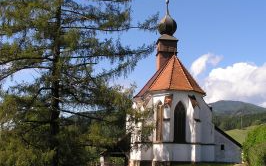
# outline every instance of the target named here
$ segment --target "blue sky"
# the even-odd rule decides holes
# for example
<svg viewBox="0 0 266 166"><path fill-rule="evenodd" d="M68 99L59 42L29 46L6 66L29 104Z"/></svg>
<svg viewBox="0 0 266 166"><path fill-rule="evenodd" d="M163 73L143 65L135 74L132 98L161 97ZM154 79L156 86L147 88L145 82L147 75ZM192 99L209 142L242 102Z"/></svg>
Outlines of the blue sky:
<svg viewBox="0 0 266 166"><path fill-rule="evenodd" d="M174 36L179 39L178 46L178 56L184 64L192 73L199 73L194 76L207 93L205 98L208 102L212 102L223 99L240 100L249 102L263 106L266 106L266 87L266 49L266 0L257 0L253 1L249 0L170 0L170 15L177 21L177 30ZM119 82L126 85L134 81L138 86L137 91L140 90L155 71L155 52L147 58L139 62L133 73L126 79L119 80ZM142 20L146 17L159 11L161 19L165 14L165 0L135 0L132 4L133 14L134 20ZM143 43L150 43L157 40L160 35L155 33L144 33L130 32L124 35L125 39L124 42L133 46L139 45ZM191 65L195 63L200 66L193 69L199 71L192 71Z"/></svg>
<svg viewBox="0 0 266 166"><path fill-rule="evenodd" d="M179 39L178 46L178 56L183 63L194 76L197 81L207 93L205 100L208 102L213 102L219 100L239 100L252 103L266 107L266 9L266 0L260 0L170 0L170 15L177 21L177 30L174 36ZM155 52L147 58L140 61L133 72L125 79L121 78L115 82L126 86L135 82L137 86L136 93L140 90L155 72L156 68L155 64ZM166 9L165 0L132 0L133 22L142 21L149 16L158 12L161 19L165 15ZM160 37L159 33L140 32L135 29L126 33L119 34L124 43L133 47L141 46L144 43L149 44L155 41ZM24 79L25 72L18 75L17 79ZM33 75L30 71L28 74Z"/></svg>

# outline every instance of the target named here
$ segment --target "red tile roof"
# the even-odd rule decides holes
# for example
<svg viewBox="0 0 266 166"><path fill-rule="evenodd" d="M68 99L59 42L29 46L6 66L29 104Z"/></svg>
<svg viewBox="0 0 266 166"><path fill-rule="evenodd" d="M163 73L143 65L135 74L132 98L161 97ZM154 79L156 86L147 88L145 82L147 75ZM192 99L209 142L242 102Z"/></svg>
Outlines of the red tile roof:
<svg viewBox="0 0 266 166"><path fill-rule="evenodd" d="M197 83L178 58L177 58L174 54L165 65L159 69L147 83L135 97L140 97L144 96L147 92L151 91L170 90L194 91L204 95L206 94Z"/></svg>

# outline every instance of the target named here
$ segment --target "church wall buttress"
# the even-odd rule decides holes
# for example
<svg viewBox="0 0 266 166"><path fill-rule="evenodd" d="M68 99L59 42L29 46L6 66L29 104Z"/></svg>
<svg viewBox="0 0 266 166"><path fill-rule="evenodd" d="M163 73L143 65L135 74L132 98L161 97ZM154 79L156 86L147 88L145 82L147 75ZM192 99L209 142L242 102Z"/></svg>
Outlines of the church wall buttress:
<svg viewBox="0 0 266 166"><path fill-rule="evenodd" d="M164 109L163 105L161 101L159 101L156 105L156 132L155 130L156 134L156 142L162 142L163 140L163 113Z"/></svg>

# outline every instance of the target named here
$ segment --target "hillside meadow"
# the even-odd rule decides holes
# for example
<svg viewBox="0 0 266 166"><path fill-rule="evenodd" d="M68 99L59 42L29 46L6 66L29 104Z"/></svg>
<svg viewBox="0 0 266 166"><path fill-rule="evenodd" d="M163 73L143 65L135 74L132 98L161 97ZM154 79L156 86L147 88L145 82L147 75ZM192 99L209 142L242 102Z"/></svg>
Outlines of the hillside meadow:
<svg viewBox="0 0 266 166"><path fill-rule="evenodd" d="M235 129L226 131L226 133L236 140L238 142L241 144L243 144L243 141L244 143L246 137L248 134L248 132L252 130L258 126L249 126L251 127L247 127L242 129Z"/></svg>

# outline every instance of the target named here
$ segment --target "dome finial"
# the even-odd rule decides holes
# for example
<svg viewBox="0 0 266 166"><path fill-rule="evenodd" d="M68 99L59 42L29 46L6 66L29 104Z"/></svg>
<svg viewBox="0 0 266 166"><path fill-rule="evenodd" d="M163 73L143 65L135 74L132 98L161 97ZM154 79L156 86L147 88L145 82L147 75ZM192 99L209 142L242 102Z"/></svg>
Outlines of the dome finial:
<svg viewBox="0 0 266 166"><path fill-rule="evenodd" d="M175 20L172 18L171 17L169 13L169 0L166 0L166 5L167 9L165 17L161 20L158 26L158 30L161 35L166 34L171 36L175 33L177 26Z"/></svg>
<svg viewBox="0 0 266 166"><path fill-rule="evenodd" d="M167 11L167 15L169 15L169 0L166 0Z"/></svg>

